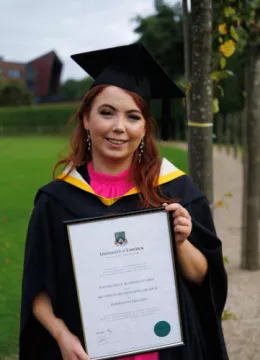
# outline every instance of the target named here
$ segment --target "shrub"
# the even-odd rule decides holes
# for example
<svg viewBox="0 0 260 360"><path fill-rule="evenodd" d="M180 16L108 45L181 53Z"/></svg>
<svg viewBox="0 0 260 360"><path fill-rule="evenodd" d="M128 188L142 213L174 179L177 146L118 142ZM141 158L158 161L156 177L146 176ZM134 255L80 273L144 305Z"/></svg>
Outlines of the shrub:
<svg viewBox="0 0 260 360"><path fill-rule="evenodd" d="M66 126L68 122L77 109L77 104L57 104L53 105L41 105L27 106L4 108L0 109L0 135L11 135L34 134L61 134L66 130Z"/></svg>
<svg viewBox="0 0 260 360"><path fill-rule="evenodd" d="M32 96L29 92L25 86L25 85L20 82L16 81L1 81L0 86L0 106L13 106L30 105L32 102Z"/></svg>

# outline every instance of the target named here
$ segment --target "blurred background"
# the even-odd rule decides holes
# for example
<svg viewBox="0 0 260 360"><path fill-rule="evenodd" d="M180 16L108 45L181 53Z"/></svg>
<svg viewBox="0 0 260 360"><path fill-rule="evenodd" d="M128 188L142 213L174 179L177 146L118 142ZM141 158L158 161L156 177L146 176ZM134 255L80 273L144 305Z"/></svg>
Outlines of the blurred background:
<svg viewBox="0 0 260 360"><path fill-rule="evenodd" d="M22 3L8 0L1 2L0 25L1 34L0 59L0 107L30 105L32 110L28 115L27 108L10 110L5 116L0 116L0 134L11 134L36 132L53 134L62 131L65 124L92 83L92 79L70 58L70 54L126 44L136 41L142 41L172 78L180 84L185 85L185 71L182 3L173 0L165 1L145 0L133 2L115 0L110 3L103 0L98 2L90 1L87 6L82 0L73 3L47 0L43 5L26 0ZM227 80L223 73L221 83L225 96L219 99L218 129L214 129L215 140L226 141L236 147L241 143L241 129L239 120L243 106L244 77L243 73L244 61L243 51L238 51L229 60L228 69L236 74ZM185 140L186 132L185 112L182 104L175 100L171 115L172 119L163 121L167 128L161 129L160 137L164 140ZM160 126L162 114L161 104L158 102L152 105L154 115ZM212 19L217 24L222 11L217 6ZM217 58L219 54L218 43L213 41L213 57ZM49 108L49 104L56 104L55 108ZM37 111L37 120L34 112ZM62 109L59 105L64 105Z"/></svg>

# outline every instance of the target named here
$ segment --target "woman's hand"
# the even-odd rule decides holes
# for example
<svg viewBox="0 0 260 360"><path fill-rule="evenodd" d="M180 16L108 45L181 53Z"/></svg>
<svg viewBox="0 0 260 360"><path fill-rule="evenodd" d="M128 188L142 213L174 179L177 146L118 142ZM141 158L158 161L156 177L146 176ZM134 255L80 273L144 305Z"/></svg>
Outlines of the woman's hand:
<svg viewBox="0 0 260 360"><path fill-rule="evenodd" d="M175 235L178 260L183 276L190 281L198 284L202 283L205 277L207 272L208 266L207 260L200 250L197 249L188 239L191 233L192 229L192 222L191 217L188 211L178 203L173 203L168 205L163 203L166 211L173 211L173 222Z"/></svg>
<svg viewBox="0 0 260 360"><path fill-rule="evenodd" d="M163 206L165 206L165 210L168 211L173 211L173 223L175 235L176 245L180 245L190 236L192 229L192 224L191 217L186 209L179 204L177 203L168 204L164 203Z"/></svg>
<svg viewBox="0 0 260 360"><path fill-rule="evenodd" d="M90 359L84 350L78 338L68 330L65 330L58 335L56 339L58 343L62 356L63 360L90 360Z"/></svg>

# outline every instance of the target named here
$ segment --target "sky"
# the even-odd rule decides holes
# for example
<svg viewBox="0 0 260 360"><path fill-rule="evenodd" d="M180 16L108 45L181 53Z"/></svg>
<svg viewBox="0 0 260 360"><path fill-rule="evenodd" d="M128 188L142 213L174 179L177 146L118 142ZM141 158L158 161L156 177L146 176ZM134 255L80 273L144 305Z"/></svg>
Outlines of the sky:
<svg viewBox="0 0 260 360"><path fill-rule="evenodd" d="M4 61L27 62L50 51L54 50L64 65L61 78L63 82L69 78L80 79L85 78L86 74L70 57L71 54L128 44L138 39L134 32L135 22L130 20L138 15L145 16L154 14L154 0L148 0L0 0L0 55ZM169 4L174 4L178 0L165 0Z"/></svg>

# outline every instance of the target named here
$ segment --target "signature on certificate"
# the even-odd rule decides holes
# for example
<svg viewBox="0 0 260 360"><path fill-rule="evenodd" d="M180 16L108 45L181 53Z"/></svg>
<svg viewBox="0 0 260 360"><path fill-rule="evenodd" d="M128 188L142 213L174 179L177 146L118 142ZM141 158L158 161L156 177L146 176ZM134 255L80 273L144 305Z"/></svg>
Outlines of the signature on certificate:
<svg viewBox="0 0 260 360"><path fill-rule="evenodd" d="M98 339L98 343L101 344L103 344L107 342L112 334L112 330L110 329L105 329L107 330L97 333L99 335Z"/></svg>

